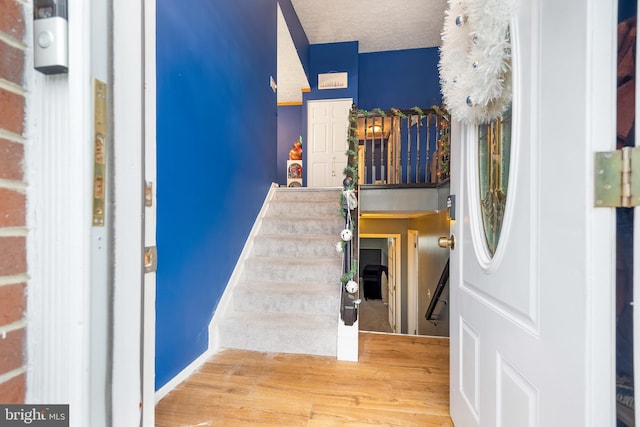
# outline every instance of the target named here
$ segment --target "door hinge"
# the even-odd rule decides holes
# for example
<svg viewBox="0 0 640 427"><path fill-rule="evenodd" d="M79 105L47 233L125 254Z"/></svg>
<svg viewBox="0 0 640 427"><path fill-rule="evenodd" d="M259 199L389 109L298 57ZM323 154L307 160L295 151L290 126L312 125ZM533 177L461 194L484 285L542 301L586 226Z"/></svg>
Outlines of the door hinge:
<svg viewBox="0 0 640 427"><path fill-rule="evenodd" d="M595 195L594 202L595 207L632 207L640 205L640 147L624 147L623 149L607 152L599 152L595 153L595 168L594 191ZM633 169L638 169L635 173Z"/></svg>
<svg viewBox="0 0 640 427"><path fill-rule="evenodd" d="M145 181L145 188L144 197L145 207L152 207L153 205L153 183L150 181Z"/></svg>
<svg viewBox="0 0 640 427"><path fill-rule="evenodd" d="M150 246L145 248L144 255L144 267L145 273L156 272L157 270L157 246Z"/></svg>

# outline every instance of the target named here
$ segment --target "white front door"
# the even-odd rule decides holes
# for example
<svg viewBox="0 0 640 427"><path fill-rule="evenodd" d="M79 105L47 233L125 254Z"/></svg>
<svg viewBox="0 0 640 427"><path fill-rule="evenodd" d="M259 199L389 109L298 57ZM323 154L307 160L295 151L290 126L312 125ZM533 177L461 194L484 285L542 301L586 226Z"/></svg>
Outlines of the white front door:
<svg viewBox="0 0 640 427"><path fill-rule="evenodd" d="M348 147L349 112L353 103L352 99L341 99L337 100L325 100L309 101L307 105L308 113L307 152L306 159L307 187L331 187L342 186L344 178L343 172L347 164L346 152Z"/></svg>
<svg viewBox="0 0 640 427"><path fill-rule="evenodd" d="M477 128L455 123L452 130L452 194L456 195L457 206L451 232L457 241L451 255L451 384L451 415L456 427L479 426L494 427L615 426L613 375L614 216L611 210L593 207L593 151L614 149L615 75L615 2L567 0L560 5L556 0L518 1L512 27L514 92L510 168L504 220L495 253L491 256L481 217Z"/></svg>

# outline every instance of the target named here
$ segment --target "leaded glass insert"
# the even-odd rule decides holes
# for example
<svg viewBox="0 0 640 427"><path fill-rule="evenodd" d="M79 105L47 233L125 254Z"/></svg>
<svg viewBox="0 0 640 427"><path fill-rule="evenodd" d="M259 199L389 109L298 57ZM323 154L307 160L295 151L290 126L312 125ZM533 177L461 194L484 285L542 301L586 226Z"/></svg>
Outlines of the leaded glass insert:
<svg viewBox="0 0 640 427"><path fill-rule="evenodd" d="M512 120L510 107L500 120L498 119L487 124L478 125L478 143L479 181L480 201L484 233L487 247L492 257L495 253L499 242L506 205L508 186L511 145L511 132Z"/></svg>

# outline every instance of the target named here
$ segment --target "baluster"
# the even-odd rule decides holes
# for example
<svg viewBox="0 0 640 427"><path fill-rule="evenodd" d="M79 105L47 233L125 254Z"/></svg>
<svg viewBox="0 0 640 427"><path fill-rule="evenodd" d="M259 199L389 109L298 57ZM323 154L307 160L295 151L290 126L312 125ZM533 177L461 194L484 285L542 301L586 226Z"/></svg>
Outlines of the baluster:
<svg viewBox="0 0 640 427"><path fill-rule="evenodd" d="M376 160L376 146L375 148L376 142L376 124L377 122L375 117L373 117L372 122L373 120L372 127L372 154L371 158L372 170L372 183L375 184L376 182L377 174L377 170L375 162Z"/></svg>
<svg viewBox="0 0 640 427"><path fill-rule="evenodd" d="M425 174L425 182L433 182L433 177L431 173L431 150L430 146L431 138L431 127L432 117L433 113L429 112L425 118L426 124L426 151Z"/></svg>
<svg viewBox="0 0 640 427"><path fill-rule="evenodd" d="M381 120L380 129L381 127L380 136L380 152L379 156L380 160L380 180L383 185L387 182L386 177L384 157L385 150L384 135L385 137L384 126L384 122L385 120L383 116L379 119Z"/></svg>
<svg viewBox="0 0 640 427"><path fill-rule="evenodd" d="M437 122L436 123L436 154L437 158L436 165L436 181L439 182L442 178L442 170L443 166L442 149L440 145L443 137L444 128L443 125L443 117L440 113L436 117Z"/></svg>
<svg viewBox="0 0 640 427"><path fill-rule="evenodd" d="M395 117L393 122L394 138L394 151L395 155L394 162L394 184L400 184L401 182L400 174L401 164L401 117Z"/></svg>
<svg viewBox="0 0 640 427"><path fill-rule="evenodd" d="M385 152L387 152L387 158L388 156L388 150L389 149L385 150L386 145L385 142L385 118L384 115L381 119L382 123L381 124L381 151L380 155L381 165L381 180L384 185L389 182L387 175L387 169L388 169L385 165Z"/></svg>
<svg viewBox="0 0 640 427"><path fill-rule="evenodd" d="M407 115L407 160L406 171L407 169L406 178L406 183L411 183L411 115Z"/></svg>
<svg viewBox="0 0 640 427"><path fill-rule="evenodd" d="M421 134L422 116L418 114L416 117L416 173L415 182L418 183L420 182L421 165L420 152L421 138Z"/></svg>

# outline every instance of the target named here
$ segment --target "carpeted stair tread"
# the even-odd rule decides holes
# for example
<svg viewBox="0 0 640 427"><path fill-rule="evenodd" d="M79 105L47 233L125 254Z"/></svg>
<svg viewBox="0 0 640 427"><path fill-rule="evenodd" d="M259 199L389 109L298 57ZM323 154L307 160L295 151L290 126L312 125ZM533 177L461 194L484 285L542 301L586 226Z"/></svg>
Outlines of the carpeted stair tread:
<svg viewBox="0 0 640 427"><path fill-rule="evenodd" d="M309 282L339 283L339 279L342 262L340 258L316 257L312 258L300 257L251 257L246 261L245 270L245 280L252 280L279 281L290 283Z"/></svg>
<svg viewBox="0 0 640 427"><path fill-rule="evenodd" d="M324 355L335 356L337 343L336 333L337 325L337 318L336 314L320 315L316 314L282 313L265 312L255 313L235 312L220 324L221 338L221 347L251 350L256 351Z"/></svg>
<svg viewBox="0 0 640 427"><path fill-rule="evenodd" d="M240 283L234 290L234 310L244 312L268 312L322 314L334 314L340 298L340 287L326 284L308 283L301 283L292 287L290 283L253 281Z"/></svg>
<svg viewBox="0 0 640 427"><path fill-rule="evenodd" d="M330 189L304 188L281 188L276 190L274 199L280 201L286 200L291 201L321 201L334 202L339 200L341 190L340 188Z"/></svg>
<svg viewBox="0 0 640 427"><path fill-rule="evenodd" d="M309 201L301 204L300 201L282 201L276 200L270 202L265 217L271 217L276 216L281 217L296 218L313 216L315 217L330 216L335 217L336 215L340 215L340 205L338 200L336 198L335 203L330 203L326 201Z"/></svg>
<svg viewBox="0 0 640 427"><path fill-rule="evenodd" d="M305 235L293 237L276 234L264 234L258 236L254 239L253 254L256 256L275 256L292 257L296 256L305 257L322 257L341 258L343 253L336 251L336 244L341 242L339 236L335 235Z"/></svg>
<svg viewBox="0 0 640 427"><path fill-rule="evenodd" d="M261 233L272 234L277 233L283 235L295 236L309 234L321 234L338 236L344 226L344 222L343 218L339 216L333 217L303 217L294 219L282 217L265 217L262 221Z"/></svg>
<svg viewBox="0 0 640 427"><path fill-rule="evenodd" d="M269 202L252 241L251 250L243 262L242 274L233 290L230 309L219 323L220 344L222 348L235 348L256 351L310 354L337 356L337 335L340 306L340 281L343 253L336 251L336 244L341 242L340 232L344 227L344 221L340 209L340 189L278 188Z"/></svg>

